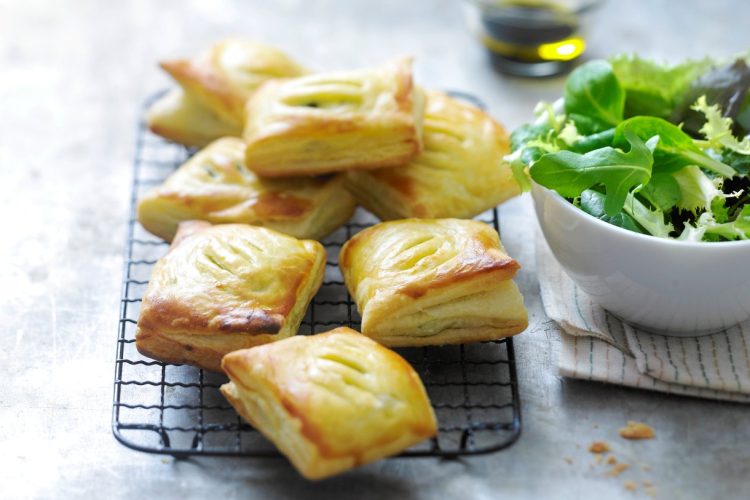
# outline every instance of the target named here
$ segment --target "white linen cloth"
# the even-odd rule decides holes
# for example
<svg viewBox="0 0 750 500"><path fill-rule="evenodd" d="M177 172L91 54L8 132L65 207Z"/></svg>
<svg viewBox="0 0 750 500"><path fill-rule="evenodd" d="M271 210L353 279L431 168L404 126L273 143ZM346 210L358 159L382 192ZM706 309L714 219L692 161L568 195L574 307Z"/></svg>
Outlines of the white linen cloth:
<svg viewBox="0 0 750 500"><path fill-rule="evenodd" d="M678 337L653 334L642 331L623 322L592 301L567 275L552 254L538 227L536 245L537 271L545 313L560 326L561 346L559 370L563 376L604 382L690 396L750 403L750 321L735 326L714 334L698 337Z"/></svg>

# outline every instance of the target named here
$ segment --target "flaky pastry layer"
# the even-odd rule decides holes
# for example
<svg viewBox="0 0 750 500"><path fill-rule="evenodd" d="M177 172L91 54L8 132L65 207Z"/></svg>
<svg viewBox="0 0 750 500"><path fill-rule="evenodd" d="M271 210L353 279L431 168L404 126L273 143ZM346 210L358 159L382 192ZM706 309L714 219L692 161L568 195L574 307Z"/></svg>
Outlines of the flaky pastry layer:
<svg viewBox="0 0 750 500"><path fill-rule="evenodd" d="M314 74L292 79L271 81L263 85L247 103L247 121L243 135L247 143L246 161L247 167L263 176L286 176L319 174L351 169L374 168L404 164L421 151L421 123L423 111L423 95L413 87L410 58L390 62L374 69Z"/></svg>
<svg viewBox="0 0 750 500"><path fill-rule="evenodd" d="M506 254L496 231L486 224L471 220L447 219L406 219L378 224L357 234L342 247L339 262L347 288L354 298L362 318L362 333L390 346L400 346L460 343L497 339L523 331L529 322L520 291L511 280L519 268L518 263Z"/></svg>
<svg viewBox="0 0 750 500"><path fill-rule="evenodd" d="M310 177L275 179L261 178L244 166L244 142L237 138L221 138L197 153L168 178L165 182L142 198L138 205L138 219L147 230L169 242L173 238L179 223L186 220L203 220L216 224L241 223L267 227L298 238L320 239L347 221L355 209L354 197L344 188L344 176Z"/></svg>
<svg viewBox="0 0 750 500"><path fill-rule="evenodd" d="M520 193L520 189L503 157L509 152L509 140L505 129L480 109L452 98L441 92L428 91L423 126L423 151L409 163L397 167L373 170L347 171L347 186L354 194L360 204L383 220L389 220L414 217L425 218L471 218Z"/></svg>
<svg viewBox="0 0 750 500"><path fill-rule="evenodd" d="M241 128L223 120L209 109L178 87L170 91L155 102L149 109L147 113L147 124L152 132L174 142L188 146L202 147L219 138L228 136L239 137L242 132Z"/></svg>
<svg viewBox="0 0 750 500"><path fill-rule="evenodd" d="M232 38L212 44L209 48L192 58L171 60L160 62L161 67L171 75L185 91L227 123L241 128L245 121L244 109L246 100L265 82L271 79L294 77L306 74L307 70L295 62L283 52L275 48L252 41Z"/></svg>
<svg viewBox="0 0 750 500"><path fill-rule="evenodd" d="M296 333L307 306L321 284L325 266L325 250L319 242L307 240L299 240L265 228L236 224L212 226L202 221L182 222L168 253L157 262L142 301L136 332L136 347L144 355L166 362L193 364L206 369L219 370L222 356L229 352L292 336Z"/></svg>
<svg viewBox="0 0 750 500"><path fill-rule="evenodd" d="M243 417L278 447L303 476L309 479L321 479L398 452L436 433L436 420L422 383L410 365L400 356L349 328L341 327L326 333L309 336L299 336L264 346L234 352L226 355L221 365L231 381L220 388L222 392Z"/></svg>

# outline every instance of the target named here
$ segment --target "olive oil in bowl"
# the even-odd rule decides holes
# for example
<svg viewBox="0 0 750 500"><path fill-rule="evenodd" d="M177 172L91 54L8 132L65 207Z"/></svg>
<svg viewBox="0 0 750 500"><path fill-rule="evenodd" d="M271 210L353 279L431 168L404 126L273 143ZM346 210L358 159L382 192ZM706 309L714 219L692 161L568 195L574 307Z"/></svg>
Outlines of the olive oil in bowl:
<svg viewBox="0 0 750 500"><path fill-rule="evenodd" d="M476 8L471 23L476 34L489 51L495 65L501 72L522 76L538 77L555 75L567 71L586 49L586 43L580 32L580 15L594 6L596 2L572 2L544 0L479 0L472 3Z"/></svg>

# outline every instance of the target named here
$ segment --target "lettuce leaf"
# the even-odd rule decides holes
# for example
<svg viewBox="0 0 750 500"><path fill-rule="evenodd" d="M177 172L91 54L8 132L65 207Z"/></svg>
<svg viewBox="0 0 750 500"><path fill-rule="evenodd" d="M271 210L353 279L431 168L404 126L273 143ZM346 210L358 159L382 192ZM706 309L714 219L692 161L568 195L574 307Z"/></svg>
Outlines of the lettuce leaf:
<svg viewBox="0 0 750 500"><path fill-rule="evenodd" d="M639 115L649 115L667 119L671 116L673 111L683 99L693 81L711 68L712 62L709 58L696 61L687 61L681 64L672 66L641 58L635 55L622 54L609 59L615 74L626 93L624 112L626 118Z"/></svg>
<svg viewBox="0 0 750 500"><path fill-rule="evenodd" d="M718 104L726 116L733 119L739 115L750 87L750 68L742 58L738 58L731 64L713 68L692 83L682 102L675 110L671 118L674 123L683 123L683 127L688 133L696 135L706 119L700 114L690 108L700 96L705 96L709 105Z"/></svg>
<svg viewBox="0 0 750 500"><path fill-rule="evenodd" d="M627 153L620 149L606 147L594 150L582 155L568 151L562 151L545 154L530 167L531 178L541 185L554 190L565 197L573 198L580 196L583 191L597 185L604 185L606 193L605 211L608 215L615 216L620 212L631 189L646 184L650 179L653 162L652 145L647 145L637 136L630 132L625 132L625 139L630 143L630 149Z"/></svg>
<svg viewBox="0 0 750 500"><path fill-rule="evenodd" d="M654 151L654 170L660 172L673 172L689 165L697 165L725 177L732 177L737 173L730 167L708 155L695 144L693 139L676 126L661 118L646 116L637 116L626 120L618 125L615 130L614 145L620 147L626 144L625 134L629 132L636 135L644 141L654 137L658 137L658 142Z"/></svg>
<svg viewBox="0 0 750 500"><path fill-rule="evenodd" d="M579 131L585 134L600 132L617 125L622 120L625 100L625 93L613 71L612 67L608 62L601 60L595 60L586 63L574 70L567 79L564 90L564 107L568 118L574 122Z"/></svg>
<svg viewBox="0 0 750 500"><path fill-rule="evenodd" d="M750 155L743 155L729 149L726 149L721 152L721 161L726 164L729 165L742 175L746 176L750 175Z"/></svg>
<svg viewBox="0 0 750 500"><path fill-rule="evenodd" d="M581 192L580 203L580 208L587 213L603 221L628 230L639 233L646 233L635 221L632 217L623 211L612 216L608 215L605 209L606 199L606 195L596 190L588 189Z"/></svg>
<svg viewBox="0 0 750 500"><path fill-rule="evenodd" d="M529 190L531 180L556 191L587 213L604 221L629 230L660 237L696 241L720 241L750 238L750 135L744 137L750 128L750 54L732 60L734 64L706 59L675 65L667 65L627 55L615 56L608 61L592 61L576 69L566 81L563 99L550 103L541 103L535 108L536 122L518 128L511 137L513 154L506 157L517 180L524 190ZM689 119L695 126L683 121Z"/></svg>
<svg viewBox="0 0 750 500"><path fill-rule="evenodd" d="M584 153L607 146L612 146L615 133L615 128L611 128L604 131L586 136L580 136L577 141L571 144L570 150L579 153Z"/></svg>
<svg viewBox="0 0 750 500"><path fill-rule="evenodd" d="M681 191L678 183L674 176L666 173L653 173L651 179L642 189L637 193L644 198L654 207L665 212L676 206L681 198Z"/></svg>

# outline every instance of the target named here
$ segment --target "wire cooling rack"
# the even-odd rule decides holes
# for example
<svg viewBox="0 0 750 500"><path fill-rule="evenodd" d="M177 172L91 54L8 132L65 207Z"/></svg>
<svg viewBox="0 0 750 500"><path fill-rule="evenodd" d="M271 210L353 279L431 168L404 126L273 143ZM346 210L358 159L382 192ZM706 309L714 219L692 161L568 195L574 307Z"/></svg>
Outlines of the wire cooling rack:
<svg viewBox="0 0 750 500"><path fill-rule="evenodd" d="M138 127L125 255L115 372L112 429L117 440L132 449L182 458L194 455L272 457L280 456L271 443L240 418L219 392L220 385L227 381L226 376L189 366L164 363L145 358L136 350L134 335L142 297L154 264L167 250L168 244L145 231L135 219L136 205L143 194L160 183L191 156L194 151L166 141L150 133L142 119ZM396 350L415 367L424 383L438 419L439 431L437 437L404 451L402 457L454 457L494 452L510 446L519 437L521 430L520 404L512 338L497 341L455 346L405 348ZM344 242L359 231L376 223L378 219L359 208L353 218L323 241L328 253L324 283L310 305L301 325L300 334L319 333L343 325L359 330L360 318L342 280L337 261L339 251ZM499 229L498 213L494 208L477 218ZM473 96L456 92L454 96L480 104ZM157 94L145 102L147 106L161 95Z"/></svg>

